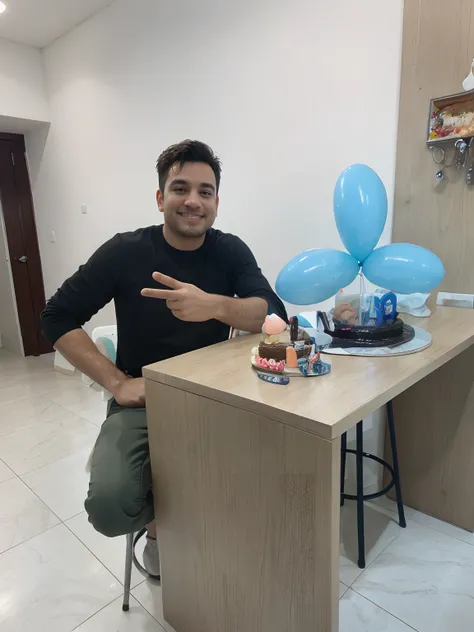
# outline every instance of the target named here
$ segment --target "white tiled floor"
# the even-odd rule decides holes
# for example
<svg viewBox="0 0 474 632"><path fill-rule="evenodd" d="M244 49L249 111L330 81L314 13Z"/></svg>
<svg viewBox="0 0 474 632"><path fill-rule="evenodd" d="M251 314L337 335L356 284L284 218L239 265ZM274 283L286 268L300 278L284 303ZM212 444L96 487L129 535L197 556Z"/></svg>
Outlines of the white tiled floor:
<svg viewBox="0 0 474 632"><path fill-rule="evenodd" d="M85 465L104 413L104 404L99 393L85 386L79 379L61 375L52 371L52 356L24 359L0 350L0 632L73 632L164 632L173 632L163 619L160 587L146 582L134 571L130 613L122 613L121 604L125 542L124 538L110 540L95 532L89 524L82 507L88 480ZM347 502L341 517L341 537L340 632L465 632L472 629L474 617L474 535L407 508L408 529L398 527L393 502L385 500L366 505L367 568L362 573L356 564L356 524L354 503Z"/></svg>

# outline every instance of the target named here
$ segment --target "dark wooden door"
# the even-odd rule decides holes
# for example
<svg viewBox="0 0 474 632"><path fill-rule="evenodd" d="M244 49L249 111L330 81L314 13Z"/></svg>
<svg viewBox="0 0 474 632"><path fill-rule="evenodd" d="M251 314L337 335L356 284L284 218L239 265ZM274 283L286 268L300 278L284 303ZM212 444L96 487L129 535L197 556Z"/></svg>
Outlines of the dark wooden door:
<svg viewBox="0 0 474 632"><path fill-rule="evenodd" d="M16 299L25 355L38 355L53 351L52 347L42 336L40 326L40 314L45 305L45 293L29 176L25 153L24 136L0 133L0 197L2 206Z"/></svg>

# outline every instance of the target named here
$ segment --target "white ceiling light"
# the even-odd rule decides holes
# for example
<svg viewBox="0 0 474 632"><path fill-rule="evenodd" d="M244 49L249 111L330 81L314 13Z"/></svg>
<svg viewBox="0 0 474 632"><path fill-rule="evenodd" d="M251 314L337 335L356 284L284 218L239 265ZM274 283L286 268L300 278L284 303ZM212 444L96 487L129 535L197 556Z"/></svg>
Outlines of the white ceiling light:
<svg viewBox="0 0 474 632"><path fill-rule="evenodd" d="M0 2L0 14L4 13L6 11L7 7L5 3L1 1Z"/></svg>

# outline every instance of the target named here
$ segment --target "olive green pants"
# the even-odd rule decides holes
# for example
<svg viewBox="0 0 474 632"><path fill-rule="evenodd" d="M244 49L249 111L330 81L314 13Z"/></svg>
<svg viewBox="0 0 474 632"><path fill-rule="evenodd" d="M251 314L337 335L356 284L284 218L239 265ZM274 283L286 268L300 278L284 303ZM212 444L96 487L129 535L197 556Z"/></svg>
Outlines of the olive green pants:
<svg viewBox="0 0 474 632"><path fill-rule="evenodd" d="M91 461L91 474L88 495L84 504L91 523L97 531L109 537L122 535L138 531L153 520L154 512L148 434L145 408L122 408L113 399L108 408L108 414L97 439Z"/></svg>

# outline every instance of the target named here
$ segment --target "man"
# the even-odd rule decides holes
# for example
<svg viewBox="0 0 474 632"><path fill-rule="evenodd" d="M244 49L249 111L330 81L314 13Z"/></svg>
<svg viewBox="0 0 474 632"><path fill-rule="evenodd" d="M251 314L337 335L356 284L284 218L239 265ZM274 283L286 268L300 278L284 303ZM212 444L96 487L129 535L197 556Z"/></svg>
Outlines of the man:
<svg viewBox="0 0 474 632"><path fill-rule="evenodd" d="M221 170L220 161L209 147L201 142L188 140L167 149L158 159L159 189L157 193L158 206L164 217L164 225L140 229L132 233L118 234L98 249L88 262L69 278L48 303L42 315L42 330L58 351L82 372L111 392L114 397L96 443L92 458L90 484L85 506L91 523L99 532L111 537L137 531L147 525L147 542L144 555L145 568L153 576L159 576L159 563L155 527L145 406L145 385L141 369L145 365L226 340L232 327L251 332L259 333L267 313L276 313L286 319L284 306L269 286L248 247L237 237L212 229L218 211ZM115 301L118 336L118 349L116 366L103 356L82 329L83 324L111 300Z"/></svg>

